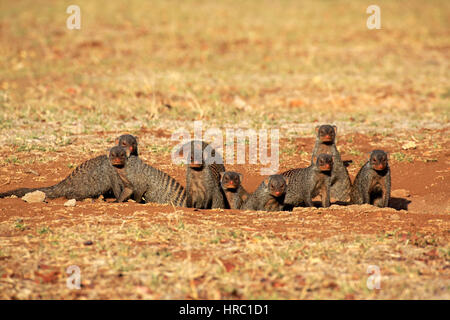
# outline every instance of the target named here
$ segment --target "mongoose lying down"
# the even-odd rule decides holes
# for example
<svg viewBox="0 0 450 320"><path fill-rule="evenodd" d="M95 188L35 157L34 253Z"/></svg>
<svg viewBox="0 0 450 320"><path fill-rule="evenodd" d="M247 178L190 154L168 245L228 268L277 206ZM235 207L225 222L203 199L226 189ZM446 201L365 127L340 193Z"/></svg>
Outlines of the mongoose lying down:
<svg viewBox="0 0 450 320"><path fill-rule="evenodd" d="M47 198L51 199L63 197L69 199L82 200L88 198L94 198L113 192L115 198L117 199L122 191L123 185L120 179L111 164L107 155L102 155L86 161L77 167L63 180L57 184L52 186L39 188L21 188L5 192L0 194L0 198L7 197L13 195L21 197L30 192L39 190L45 193ZM123 135L116 139L117 143L131 149L130 152L137 155L137 141L132 135Z"/></svg>
<svg viewBox="0 0 450 320"><path fill-rule="evenodd" d="M126 200L133 194L136 202L144 201L164 204L169 203L175 206L186 206L186 196L185 189L177 181L167 174L157 169L146 164L139 158L130 154L130 151L120 146L115 146L110 151L109 157L111 164L115 169L124 186L123 190L116 202L122 202Z"/></svg>

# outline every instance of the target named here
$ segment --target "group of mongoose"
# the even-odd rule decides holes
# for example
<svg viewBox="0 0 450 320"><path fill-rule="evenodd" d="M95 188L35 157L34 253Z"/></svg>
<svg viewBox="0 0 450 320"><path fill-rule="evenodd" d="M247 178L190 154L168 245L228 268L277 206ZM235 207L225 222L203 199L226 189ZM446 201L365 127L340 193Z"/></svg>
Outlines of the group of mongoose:
<svg viewBox="0 0 450 320"><path fill-rule="evenodd" d="M316 127L317 136L309 167L293 169L267 177L252 194L248 193L242 186L242 174L226 170L222 162L212 162L207 160L217 157L216 151L207 142L195 140L186 143L179 151L179 156L186 160L186 184L185 188L169 175L143 162L139 157L136 137L126 134L116 139L116 146L110 149L109 154L96 157L81 164L66 178L56 185L40 188L20 188L0 194L0 198L14 195L20 197L37 190L44 192L48 199L62 197L79 200L90 198L114 196L117 202L123 202L131 198L138 202L168 203L178 206L205 209L216 208L273 211L290 210L294 207L303 205L309 207L313 206L313 198L320 195L322 207L330 207L330 197L340 201L350 200L351 204L370 204L380 207L388 206L390 196L391 180L387 154L381 150L373 150L368 160L361 168L352 184L346 167L336 147L336 126L323 125Z"/></svg>

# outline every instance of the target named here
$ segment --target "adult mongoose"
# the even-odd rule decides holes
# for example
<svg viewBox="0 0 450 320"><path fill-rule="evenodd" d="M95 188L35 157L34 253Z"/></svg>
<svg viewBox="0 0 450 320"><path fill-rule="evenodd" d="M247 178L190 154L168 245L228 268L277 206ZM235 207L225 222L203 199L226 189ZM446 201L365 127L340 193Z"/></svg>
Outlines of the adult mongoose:
<svg viewBox="0 0 450 320"><path fill-rule="evenodd" d="M320 194L323 207L330 207L330 188L333 164L333 159L331 155L325 154L319 154L313 163L309 167L293 169L281 173L281 175L289 179L289 183L287 187L286 195L284 201L287 209L305 204L307 206L312 207L313 205L312 199L316 196Z"/></svg>
<svg viewBox="0 0 450 320"><path fill-rule="evenodd" d="M124 186L120 195L117 199L117 203L127 200L133 193L135 202L140 202L144 199L144 202L165 203L173 204L175 206L186 206L186 195L185 190L182 185L169 175L145 163L138 157L131 155L129 151L121 146L116 146L111 149L109 158Z"/></svg>
<svg viewBox="0 0 450 320"><path fill-rule="evenodd" d="M331 187L330 196L339 201L346 201L349 199L351 187L351 181L345 165L341 158L336 146L336 139L337 127L327 124L316 127L316 142L312 153L311 164L312 164L317 156L322 153L329 154L333 157L333 167L331 175Z"/></svg>
<svg viewBox="0 0 450 320"><path fill-rule="evenodd" d="M387 207L389 203L391 190L391 179L390 168L388 162L388 154L382 150L373 150L370 155L369 161L364 164L359 171L354 181L351 192L351 203L356 204L371 204L380 207Z"/></svg>
<svg viewBox="0 0 450 320"><path fill-rule="evenodd" d="M191 140L183 145L178 152L183 157L186 162L186 185L187 207L191 207L201 209L222 208L226 208L225 203L225 196L220 185L220 173L225 172L225 168L223 164L223 159L210 144L199 140Z"/></svg>
<svg viewBox="0 0 450 320"><path fill-rule="evenodd" d="M30 192L39 190L45 193L47 198L52 199L62 197L70 199L82 200L88 198L94 198L113 192L115 198L117 199L121 192L123 185L116 172L110 162L107 155L101 155L84 162L75 168L65 179L53 186L37 188L21 188L5 192L0 194L0 198L2 198L14 195L18 197L21 197ZM115 140L127 147L133 153L137 154L137 143L136 139L124 138L121 136Z"/></svg>

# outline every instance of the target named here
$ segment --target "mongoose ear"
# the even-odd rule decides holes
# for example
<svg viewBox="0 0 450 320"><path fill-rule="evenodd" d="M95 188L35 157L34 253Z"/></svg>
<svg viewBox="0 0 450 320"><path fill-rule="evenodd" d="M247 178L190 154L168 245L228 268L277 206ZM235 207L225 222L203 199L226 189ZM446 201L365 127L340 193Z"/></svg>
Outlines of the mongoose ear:
<svg viewBox="0 0 450 320"><path fill-rule="evenodd" d="M266 177L263 181L266 186L268 186L269 182L269 177Z"/></svg>
<svg viewBox="0 0 450 320"><path fill-rule="evenodd" d="M386 152L385 151L387 160L389 160L389 154L390 153Z"/></svg>
<svg viewBox="0 0 450 320"><path fill-rule="evenodd" d="M242 182L243 178L243 175L240 173L238 173L239 178L239 182Z"/></svg>
<svg viewBox="0 0 450 320"><path fill-rule="evenodd" d="M335 132L336 135L337 133L337 126L336 125L332 125L333 128Z"/></svg>
<svg viewBox="0 0 450 320"><path fill-rule="evenodd" d="M187 149L186 144L183 144L182 146L177 149L174 153L176 158L178 159L182 159L186 156L188 156L184 154L185 148ZM190 151L190 146L189 149Z"/></svg>
<svg viewBox="0 0 450 320"><path fill-rule="evenodd" d="M115 141L115 145L118 145L119 143L119 138L116 138ZM109 150L108 151L109 153Z"/></svg>
<svg viewBox="0 0 450 320"><path fill-rule="evenodd" d="M139 142L139 138L137 136L133 136L136 141Z"/></svg>
<svg viewBox="0 0 450 320"><path fill-rule="evenodd" d="M320 127L320 126L321 125L317 125L315 128L315 132L317 135Z"/></svg>
<svg viewBox="0 0 450 320"><path fill-rule="evenodd" d="M284 178L287 186L289 183L289 178L286 177Z"/></svg>
<svg viewBox="0 0 450 320"><path fill-rule="evenodd" d="M313 155L312 158L312 163L315 164L316 164L317 159L317 155Z"/></svg>

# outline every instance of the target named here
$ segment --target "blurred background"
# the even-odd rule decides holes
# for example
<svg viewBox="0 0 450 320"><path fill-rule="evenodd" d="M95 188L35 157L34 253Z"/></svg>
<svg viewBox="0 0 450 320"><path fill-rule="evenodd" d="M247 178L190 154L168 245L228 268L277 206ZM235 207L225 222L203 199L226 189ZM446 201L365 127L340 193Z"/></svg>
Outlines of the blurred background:
<svg viewBox="0 0 450 320"><path fill-rule="evenodd" d="M277 126L293 126L315 122L335 122L344 130L387 130L398 127L440 127L448 123L450 100L449 66L450 44L450 1L444 1L313 1L282 0L278 1L210 1L198 0L176 1L1 1L0 16L0 127L3 143L12 143L18 136L41 137L107 131L137 130L157 126L172 128L189 120L202 119L212 126L233 125L244 127ZM70 30L66 28L67 6L77 4L81 10L81 30ZM369 30L365 24L370 15L365 11L371 3L381 7L381 30Z"/></svg>

